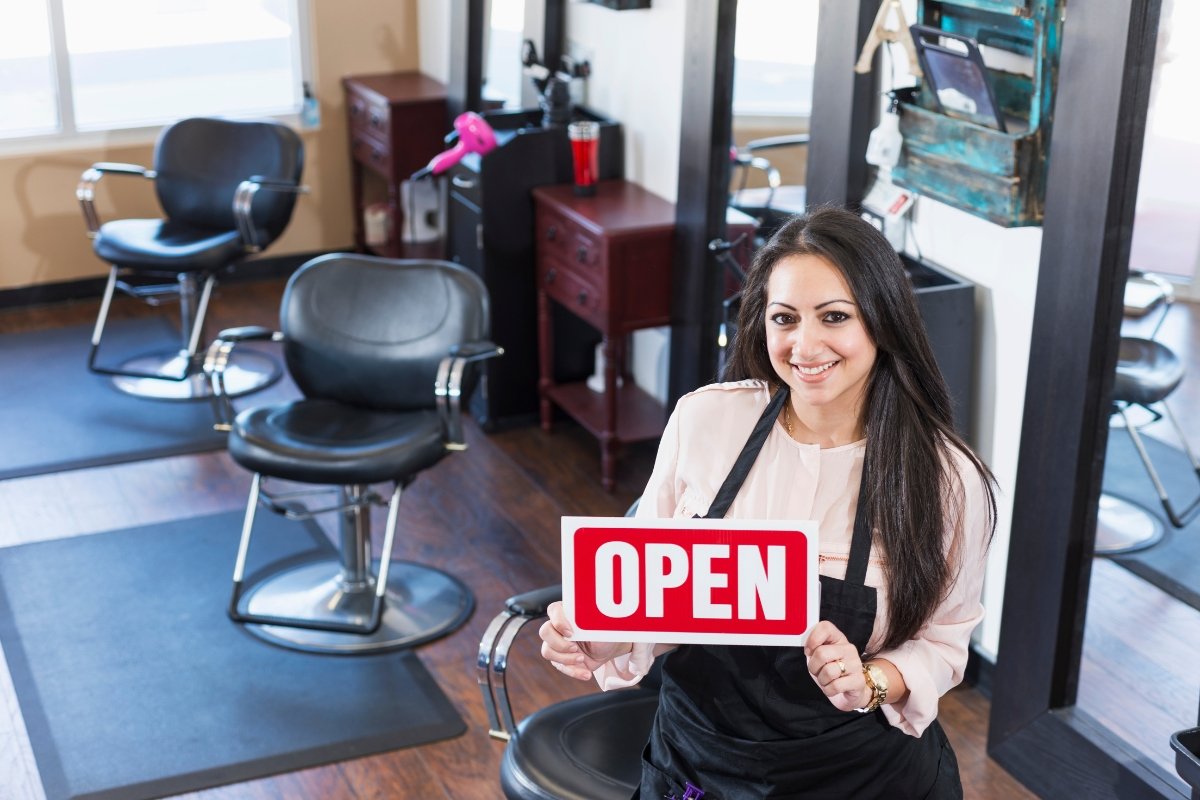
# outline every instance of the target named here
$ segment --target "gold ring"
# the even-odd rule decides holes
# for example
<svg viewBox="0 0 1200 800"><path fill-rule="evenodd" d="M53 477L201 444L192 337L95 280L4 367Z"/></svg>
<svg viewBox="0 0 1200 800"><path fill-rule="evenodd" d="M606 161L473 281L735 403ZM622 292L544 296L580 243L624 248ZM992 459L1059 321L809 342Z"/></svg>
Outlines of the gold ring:
<svg viewBox="0 0 1200 800"><path fill-rule="evenodd" d="M839 677L843 677L847 674L847 670L844 662L841 658L836 661L840 671Z"/></svg>

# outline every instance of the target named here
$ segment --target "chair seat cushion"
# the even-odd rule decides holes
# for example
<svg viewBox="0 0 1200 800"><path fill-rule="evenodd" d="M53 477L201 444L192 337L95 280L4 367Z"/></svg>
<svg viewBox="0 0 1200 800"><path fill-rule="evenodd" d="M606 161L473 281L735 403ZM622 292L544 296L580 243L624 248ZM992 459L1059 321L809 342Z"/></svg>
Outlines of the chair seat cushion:
<svg viewBox="0 0 1200 800"><path fill-rule="evenodd" d="M160 219L125 219L104 223L93 242L95 253L104 261L124 267L150 269L178 272L219 270L245 255L241 240L236 230L203 228Z"/></svg>
<svg viewBox="0 0 1200 800"><path fill-rule="evenodd" d="M1145 405L1159 402L1171 394L1181 381L1184 375L1182 363L1172 350L1157 341L1131 337L1121 337L1113 394L1115 401Z"/></svg>
<svg viewBox="0 0 1200 800"><path fill-rule="evenodd" d="M235 461L250 470L268 476L310 483L345 485L366 484L405 479L434 464L446 454L441 422L434 410L400 412L378 411L345 405L330 400L305 399L248 409L236 416L229 438L229 453Z"/></svg>
<svg viewBox="0 0 1200 800"><path fill-rule="evenodd" d="M586 695L546 707L525 718L518 727L518 735L507 745L501 767L501 784L508 800L627 800L640 783L642 755L658 705L658 692L650 689L634 688Z"/></svg>

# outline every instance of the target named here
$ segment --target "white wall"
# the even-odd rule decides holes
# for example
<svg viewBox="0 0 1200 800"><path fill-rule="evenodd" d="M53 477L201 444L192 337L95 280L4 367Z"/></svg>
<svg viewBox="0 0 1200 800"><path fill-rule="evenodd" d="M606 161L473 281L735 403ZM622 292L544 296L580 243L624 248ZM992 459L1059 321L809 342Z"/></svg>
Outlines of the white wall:
<svg viewBox="0 0 1200 800"><path fill-rule="evenodd" d="M970 416L974 447L992 469L998 481L998 525L990 553L983 599L988 614L975 634L977 649L993 659L997 651L1023 412L1042 231L1040 227L1004 228L928 198L917 200L907 251L916 258L918 251L925 260L976 284L976 355Z"/></svg>
<svg viewBox="0 0 1200 800"><path fill-rule="evenodd" d="M444 83L449 82L450 72L450 3L445 0L418 0L418 20L419 68L422 73Z"/></svg>
<svg viewBox="0 0 1200 800"><path fill-rule="evenodd" d="M683 45L688 3L684 0L656 0L650 9L618 12L595 4L572 2L567 5L566 24L567 54L579 53L591 62L592 76L586 81L584 103L621 123L624 132L625 178L673 202L677 190L684 54Z"/></svg>

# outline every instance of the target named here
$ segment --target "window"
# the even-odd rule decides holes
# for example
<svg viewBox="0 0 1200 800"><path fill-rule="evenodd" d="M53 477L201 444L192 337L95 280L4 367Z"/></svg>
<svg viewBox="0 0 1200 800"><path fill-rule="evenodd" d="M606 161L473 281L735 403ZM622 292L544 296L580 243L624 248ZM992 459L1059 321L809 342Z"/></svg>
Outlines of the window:
<svg viewBox="0 0 1200 800"><path fill-rule="evenodd" d="M8 0L0 9L0 106L7 110L0 118L0 137L69 136L77 133L157 125L187 116L258 116L297 112L303 100L302 3L297 0Z"/></svg>
<svg viewBox="0 0 1200 800"><path fill-rule="evenodd" d="M733 101L734 116L788 116L807 117L811 114L813 74L816 54L818 0L739 0L737 7Z"/></svg>

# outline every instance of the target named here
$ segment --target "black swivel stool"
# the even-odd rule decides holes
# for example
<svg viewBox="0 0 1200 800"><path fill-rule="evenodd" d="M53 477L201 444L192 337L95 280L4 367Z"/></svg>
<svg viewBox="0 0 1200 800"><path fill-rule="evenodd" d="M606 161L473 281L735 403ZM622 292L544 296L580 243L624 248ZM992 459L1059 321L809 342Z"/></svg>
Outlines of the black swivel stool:
<svg viewBox="0 0 1200 800"><path fill-rule="evenodd" d="M1138 428L1139 422L1130 416L1129 409L1139 407L1149 412L1155 420L1166 417L1173 427L1199 479L1200 466L1166 400L1179 385L1185 373L1182 363L1172 350L1159 341L1122 336L1113 393L1113 413L1119 415L1152 482L1168 520L1175 528L1181 528L1193 519L1200 505L1200 496L1183 509L1176 509L1148 453ZM1156 516L1136 503L1107 494L1101 496L1095 550L1100 555L1118 555L1151 547L1162 538L1165 530Z"/></svg>

